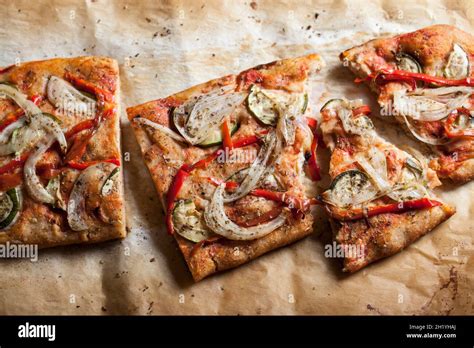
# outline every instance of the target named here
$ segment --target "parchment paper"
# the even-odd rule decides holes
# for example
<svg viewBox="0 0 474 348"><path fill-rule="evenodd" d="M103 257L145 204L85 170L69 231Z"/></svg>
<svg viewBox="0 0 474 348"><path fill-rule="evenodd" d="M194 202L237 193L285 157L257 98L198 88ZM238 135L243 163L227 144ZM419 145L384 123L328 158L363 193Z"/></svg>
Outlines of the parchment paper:
<svg viewBox="0 0 474 348"><path fill-rule="evenodd" d="M457 214L447 222L402 252L350 276L343 275L336 260L324 257L324 245L329 242L329 227L324 218L317 222L318 232L302 241L266 255L246 265L194 284L174 241L164 232L162 209L123 110L123 142L127 222L129 234L126 239L93 246L74 246L40 251L39 261L35 263L27 260L0 260L0 314L473 314L474 272L473 244L474 224L473 183L458 187L446 186L439 192L443 199L457 206ZM317 104L331 96L360 97L374 105L374 98L365 87L355 88L352 75L340 65L337 58L338 52L377 36L405 32L436 23L449 23L473 33L474 7L471 1L299 1L184 1L0 1L0 65L31 60L84 55L104 55L114 57L121 65L123 108L168 95L201 82L272 60L312 52L320 53L328 65L314 86L321 92ZM405 136L387 129L381 132L398 145L410 142ZM378 130L388 128L377 122Z"/></svg>

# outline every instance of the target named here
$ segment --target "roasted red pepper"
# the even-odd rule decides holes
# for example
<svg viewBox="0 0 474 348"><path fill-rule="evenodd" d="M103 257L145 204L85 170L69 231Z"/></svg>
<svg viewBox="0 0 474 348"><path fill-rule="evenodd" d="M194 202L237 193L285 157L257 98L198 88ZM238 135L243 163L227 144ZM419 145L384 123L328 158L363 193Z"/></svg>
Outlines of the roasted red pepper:
<svg viewBox="0 0 474 348"><path fill-rule="evenodd" d="M19 109L10 113L4 118L0 124L0 132L2 131L11 124L15 122L24 115L24 113L23 109ZM34 103L37 105L43 100L43 96L35 95L29 98Z"/></svg>
<svg viewBox="0 0 474 348"><path fill-rule="evenodd" d="M470 111L464 108L462 108L457 110L457 111L450 114L444 125L444 129L445 133L449 138L466 137L473 137L474 135L474 129L470 128L465 130L461 129L453 129L453 125L459 116L464 114L465 115L469 117L470 117Z"/></svg>
<svg viewBox="0 0 474 348"><path fill-rule="evenodd" d="M429 199L428 197L420 199L390 204L383 205L371 208L368 208L365 212L361 209L348 210L338 209L329 209L330 215L339 220L344 221L356 220L374 216L382 214L390 213L395 214L403 213L412 210L420 210L434 207L443 205L438 201Z"/></svg>
<svg viewBox="0 0 474 348"><path fill-rule="evenodd" d="M317 149L319 142L319 137L316 131L317 127L317 121L311 118L307 118L308 125L312 131L313 135L313 140L311 146L311 150L310 157L308 160L308 169L310 173L311 178L313 181L317 181L321 180L320 170L319 166L317 162Z"/></svg>
<svg viewBox="0 0 474 348"><path fill-rule="evenodd" d="M166 219L167 229L169 234L173 234L174 232L173 216L173 212L175 205L175 201L186 179L190 174L192 167L184 163L179 169L172 182L167 193L166 200Z"/></svg>
<svg viewBox="0 0 474 348"><path fill-rule="evenodd" d="M110 158L112 159L97 160L84 162L80 162L73 160L67 162L67 165L71 168L81 170L85 169L92 165L103 162L112 163L118 166L120 166L120 160L117 158Z"/></svg>
<svg viewBox="0 0 474 348"><path fill-rule="evenodd" d="M228 189L234 189L238 187L239 185L240 184L234 181L226 181L225 184L225 188ZM208 181L214 185L217 186L223 183L224 183L224 181L211 177L207 177Z"/></svg>
<svg viewBox="0 0 474 348"><path fill-rule="evenodd" d="M64 76L66 80L67 80L79 89L92 94L100 101L113 102L114 98L112 93L93 84L77 76L70 73L71 72L66 72Z"/></svg>
<svg viewBox="0 0 474 348"><path fill-rule="evenodd" d="M1 167L0 168L0 174L10 173L11 172L20 167L25 163L29 156L29 153L25 153L9 162Z"/></svg>
<svg viewBox="0 0 474 348"><path fill-rule="evenodd" d="M68 139L80 132L91 129L96 125L96 123L94 119L88 119L77 124L67 131L65 134L66 139Z"/></svg>
<svg viewBox="0 0 474 348"><path fill-rule="evenodd" d="M21 172L17 173L7 173L0 175L0 190L1 192L5 192L15 187L19 186L22 182L22 180L23 176Z"/></svg>
<svg viewBox="0 0 474 348"><path fill-rule="evenodd" d="M227 117L222 124L222 130L223 144L223 148L225 149L232 150L233 146L231 137L231 133L229 125L229 121Z"/></svg>
<svg viewBox="0 0 474 348"><path fill-rule="evenodd" d="M282 207L281 206L277 206L269 211L258 216L254 218L252 218L242 222L237 222L238 225L242 227L246 228L258 225L265 223L274 219L280 215L282 211Z"/></svg>

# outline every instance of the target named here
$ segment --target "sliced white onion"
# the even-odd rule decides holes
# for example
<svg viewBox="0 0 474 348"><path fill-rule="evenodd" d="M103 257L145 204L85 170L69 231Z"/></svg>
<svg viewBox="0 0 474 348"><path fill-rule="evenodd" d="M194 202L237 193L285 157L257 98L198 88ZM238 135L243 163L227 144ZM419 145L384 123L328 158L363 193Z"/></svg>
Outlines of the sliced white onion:
<svg viewBox="0 0 474 348"><path fill-rule="evenodd" d="M11 86L4 84L0 84L0 97L3 93L7 97L13 99L19 107L23 109L28 119L34 115L41 114L42 112L34 103L27 99L25 95L15 88Z"/></svg>
<svg viewBox="0 0 474 348"><path fill-rule="evenodd" d="M448 59L448 62L444 70L444 73L447 78L455 79L459 79L464 78L469 76L469 57L466 51L458 44L454 44L453 49Z"/></svg>
<svg viewBox="0 0 474 348"><path fill-rule="evenodd" d="M474 93L474 88L466 87L439 87L441 88L418 89L412 92L407 93L403 90L398 90L393 93L394 108L397 114L407 116L420 121L437 121L445 118L453 111L461 107L466 106L470 96Z"/></svg>
<svg viewBox="0 0 474 348"><path fill-rule="evenodd" d="M50 137L43 142L43 143L36 147L36 149L28 158L23 169L24 173L24 178L26 187L31 197L37 201L50 204L55 204L55 199L43 186L36 174L36 163L40 160L42 156L54 142L54 137Z"/></svg>
<svg viewBox="0 0 474 348"><path fill-rule="evenodd" d="M210 202L204 212L204 218L207 226L214 232L231 240L251 240L260 238L272 232L283 225L286 220L286 218L283 213L269 222L255 226L246 228L241 227L229 219L226 214L224 208L224 201L223 194L225 190L225 184L221 184L216 189Z"/></svg>
<svg viewBox="0 0 474 348"><path fill-rule="evenodd" d="M249 168L249 169L245 177L239 186L236 190L230 193L226 193L224 197L224 202L228 203L236 200L248 194L251 190L255 188L263 174L265 173L270 158L276 145L277 139L275 132L271 132L267 134L256 158Z"/></svg>
<svg viewBox="0 0 474 348"><path fill-rule="evenodd" d="M300 99L300 95L291 95L284 100L279 99L275 100L275 105L278 110L279 116L276 127L277 131L282 137L284 141L285 145L292 146L295 140L296 128L296 124L295 122L301 118L302 114Z"/></svg>
<svg viewBox="0 0 474 348"><path fill-rule="evenodd" d="M145 125L155 129L169 136L173 139L180 142L186 142L186 140L178 134L173 131L169 128L154 122L146 118L141 117L137 117L133 119L134 123Z"/></svg>
<svg viewBox="0 0 474 348"><path fill-rule="evenodd" d="M432 145L444 145L450 142L452 141L450 139L446 139L432 138L424 136L418 133L418 132L415 128L409 121L405 115L401 115L403 118L407 127L414 137L420 141L427 144Z"/></svg>
<svg viewBox="0 0 474 348"><path fill-rule="evenodd" d="M86 96L80 92L69 83L62 79L55 76L51 76L47 85L47 96L49 101L64 114L93 116L95 112L96 102L95 100Z"/></svg>
<svg viewBox="0 0 474 348"><path fill-rule="evenodd" d="M44 129L50 134L59 142L60 148L63 153L66 153L67 149L67 142L64 134L62 130L57 121L49 117L42 114L32 115L30 125L33 129L38 130Z"/></svg>
<svg viewBox="0 0 474 348"><path fill-rule="evenodd" d="M356 160L366 174L370 177L374 184L381 193L390 191L391 187L390 183L387 181L386 170L386 162L385 165L385 169L381 163L382 168L376 169L380 165L376 164L379 159L374 159L373 161L375 168L362 154L356 155ZM383 171L386 171L384 176Z"/></svg>
<svg viewBox="0 0 474 348"><path fill-rule="evenodd" d="M17 151L14 145L10 142L9 141L12 134L15 130L21 127L25 124L25 118L22 117L5 128L0 135L0 156L3 156L11 154Z"/></svg>
<svg viewBox="0 0 474 348"><path fill-rule="evenodd" d="M111 163L102 162L97 164L90 166L81 172L79 176L76 180L73 188L71 192L67 206L67 215L68 223L72 230L77 231L82 231L90 229L93 224L92 218L87 214L86 207L87 191L93 184L98 194L106 179L117 166Z"/></svg>
<svg viewBox="0 0 474 348"><path fill-rule="evenodd" d="M214 92L200 96L195 100L191 101L176 108L174 112L173 118L175 126L180 133L188 143L195 145L204 141L212 131L215 131L222 123L225 117L229 115L245 100L247 93L233 92L229 93L219 94Z"/></svg>

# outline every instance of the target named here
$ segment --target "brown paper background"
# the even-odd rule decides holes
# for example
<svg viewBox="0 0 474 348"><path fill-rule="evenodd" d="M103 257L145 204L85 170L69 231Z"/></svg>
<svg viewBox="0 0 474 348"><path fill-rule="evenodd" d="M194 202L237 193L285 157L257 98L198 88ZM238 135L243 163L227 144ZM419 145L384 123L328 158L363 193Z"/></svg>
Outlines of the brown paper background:
<svg viewBox="0 0 474 348"><path fill-rule="evenodd" d="M93 246L74 246L40 251L40 259L36 263L25 260L0 260L0 314L473 314L474 272L473 242L474 183L458 187L447 186L440 191L442 198L458 207L457 215L403 252L350 276L342 275L338 262L324 257L328 226L323 217L317 220L317 233L291 246L268 254L246 265L194 284L174 241L165 233L161 208L149 175L139 154L139 149L123 110L122 134L124 161L128 237L122 241L115 241ZM165 96L204 81L279 58L290 57L310 52L319 52L327 62L327 67L314 83L316 105L331 96L344 95L350 98L360 97L374 105L374 99L365 88L356 88L352 82L353 76L340 66L337 56L340 51L376 36L405 32L436 23L449 23L473 33L474 5L472 1L267 1L86 1L4 1L0 2L0 65L7 65L19 61L86 55L104 55L113 57L120 62L122 85L122 108ZM397 144L408 143L407 138L376 122L384 135Z"/></svg>

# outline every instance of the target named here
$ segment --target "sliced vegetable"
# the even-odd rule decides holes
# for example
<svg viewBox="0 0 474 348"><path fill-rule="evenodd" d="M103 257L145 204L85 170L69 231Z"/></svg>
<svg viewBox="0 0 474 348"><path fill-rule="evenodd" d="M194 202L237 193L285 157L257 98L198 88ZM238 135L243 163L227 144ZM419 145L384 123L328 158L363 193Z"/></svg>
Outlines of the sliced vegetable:
<svg viewBox="0 0 474 348"><path fill-rule="evenodd" d="M54 142L54 138L49 137L40 144L36 146L36 148L31 154L26 161L23 171L24 175L24 179L26 187L31 197L37 201L50 204L55 204L55 199L43 186L40 181L36 173L36 163L40 160L43 155L49 148Z"/></svg>
<svg viewBox="0 0 474 348"><path fill-rule="evenodd" d="M204 212L204 219L207 226L214 232L231 240L251 240L260 238L272 232L283 225L286 220L285 214L281 214L270 222L247 228L239 226L228 218L224 209L224 199L223 194L225 191L225 184L221 184L216 189L210 202Z"/></svg>
<svg viewBox="0 0 474 348"><path fill-rule="evenodd" d="M440 77L432 76L420 73L411 72L400 70L383 70L375 74L371 74L365 79L368 81L374 81L378 85L380 85L395 81L400 81L409 83L412 85L412 89L416 89L416 81L421 81L434 84L440 87L443 86L465 86L474 87L474 80L469 77L458 79L448 79Z"/></svg>
<svg viewBox="0 0 474 348"><path fill-rule="evenodd" d="M401 115L404 120L406 125L408 129L412 134L415 138L424 143L431 145L444 145L450 142L452 141L449 139L443 139L431 137L420 134L418 130L416 129L414 125L413 126L405 115Z"/></svg>
<svg viewBox="0 0 474 348"><path fill-rule="evenodd" d="M10 137L19 129L25 124L25 118L21 118L7 126L0 135L0 156L3 156L11 154L20 150L20 149L12 145L12 141L10 141Z"/></svg>
<svg viewBox="0 0 474 348"><path fill-rule="evenodd" d="M311 178L313 181L317 181L321 180L320 168L317 162L317 149L319 141L319 139L318 135L316 131L317 127L317 123L316 120L312 119L312 126L310 126L313 135L313 139L311 144L311 148L310 157L308 160L308 167Z"/></svg>
<svg viewBox="0 0 474 348"><path fill-rule="evenodd" d="M0 231L14 224L20 214L21 204L21 193L19 187L13 188L4 193L0 193Z"/></svg>
<svg viewBox="0 0 474 348"><path fill-rule="evenodd" d="M226 193L224 197L224 202L231 202L236 200L246 195L254 188L255 188L261 177L264 173L269 162L271 156L276 145L277 140L275 132L271 132L267 134L256 158L249 168L247 175L243 180L241 184L238 189L230 193Z"/></svg>
<svg viewBox="0 0 474 348"><path fill-rule="evenodd" d="M396 55L397 68L400 70L408 71L410 72L421 73L422 71L421 65L419 63L415 58L408 54L404 53L400 53Z"/></svg>
<svg viewBox="0 0 474 348"><path fill-rule="evenodd" d="M49 193L55 200L54 207L61 209L65 211L67 210L67 206L64 200L63 199L60 188L61 184L60 176L59 175L49 180L49 181L46 187L46 189Z"/></svg>
<svg viewBox="0 0 474 348"><path fill-rule="evenodd" d="M421 210L443 205L438 201L427 198L423 198L414 200L390 204L383 205L366 209L359 208L350 210L344 209L328 209L331 216L341 221L346 221L357 220L387 213L398 214L413 210Z"/></svg>
<svg viewBox="0 0 474 348"><path fill-rule="evenodd" d="M167 193L166 200L166 218L167 230L170 235L174 233L173 213L175 206L175 202L180 191L185 181L190 174L190 172L193 168L186 164L183 164L179 169L177 173L173 179Z"/></svg>
<svg viewBox="0 0 474 348"><path fill-rule="evenodd" d="M458 44L454 44L453 49L450 55L446 66L444 72L445 77L453 79L458 79L465 78L469 76L469 57L465 50Z"/></svg>
<svg viewBox="0 0 474 348"><path fill-rule="evenodd" d="M453 112L449 115L447 120L444 125L445 134L450 138L465 137L474 137L474 117L470 114L469 110L463 108Z"/></svg>
<svg viewBox="0 0 474 348"><path fill-rule="evenodd" d="M235 92L219 94L220 91L200 96L190 101L175 108L173 115L174 125L187 142L193 145L199 144L206 140L210 133L217 129L219 129L225 117L229 116L244 100L247 94Z"/></svg>
<svg viewBox="0 0 474 348"><path fill-rule="evenodd" d="M320 112L327 109L337 109L344 106L345 102L344 100L339 98L334 98L336 99L331 99L329 100L321 107Z"/></svg>
<svg viewBox="0 0 474 348"><path fill-rule="evenodd" d="M102 196L107 196L111 194L114 190L114 186L115 186L117 182L117 177L118 179L120 171L120 167L116 167L110 174L107 178L102 186L101 191Z"/></svg>
<svg viewBox="0 0 474 348"><path fill-rule="evenodd" d="M116 158L112 158L108 159L99 160L84 162L80 162L72 160L67 162L67 165L71 168L79 170L83 170L91 166L95 165L99 163L109 163L113 164L117 166L120 166L120 159Z"/></svg>
<svg viewBox="0 0 474 348"><path fill-rule="evenodd" d="M323 199L330 204L343 208L351 206L356 206L360 204L372 200L377 194L377 189L370 181L366 174L358 170L348 170L336 176L333 180L329 189L322 194Z"/></svg>
<svg viewBox="0 0 474 348"><path fill-rule="evenodd" d="M272 191L258 188L251 191L250 193L252 196L265 198L265 199L277 202L283 203L289 207L290 209L294 209L301 212L307 212L312 204L311 200L304 198L300 198L288 193L284 192Z"/></svg>
<svg viewBox="0 0 474 348"><path fill-rule="evenodd" d="M95 218L86 211L86 199L95 194L99 194L104 183L116 167L116 165L110 163L100 162L89 167L82 172L76 180L70 195L67 206L67 218L70 228L75 231L82 231L87 230L94 226Z"/></svg>
<svg viewBox="0 0 474 348"><path fill-rule="evenodd" d="M142 117L137 117L133 119L133 122L145 125L157 130L161 131L162 133L166 134L172 138L173 139L180 142L186 142L185 139L178 134L173 131L168 127L166 127L150 120Z"/></svg>
<svg viewBox="0 0 474 348"><path fill-rule="evenodd" d="M74 75L69 72L65 72L64 78L71 83L80 90L87 92L95 96L100 103L107 102L114 102L114 94L109 91L99 87L94 84L83 79L78 76Z"/></svg>
<svg viewBox="0 0 474 348"><path fill-rule="evenodd" d="M203 220L202 213L197 210L193 200L179 200L176 205L173 211L173 217L174 231L183 237L191 241L196 243L209 238L214 235L206 226Z"/></svg>
<svg viewBox="0 0 474 348"><path fill-rule="evenodd" d="M204 141L199 144L199 146L204 147L210 147L218 145L222 143L223 141L223 130L221 129L215 129L210 132L208 136ZM232 122L231 124L230 122L230 127L228 128L229 132L229 135L233 135L239 128L239 123L237 122ZM225 122L224 122L222 128L227 123Z"/></svg>
<svg viewBox="0 0 474 348"><path fill-rule="evenodd" d="M28 119L35 115L42 113L40 109L31 101L27 99L25 95L16 88L6 84L0 82L0 95L2 94L11 99L25 112Z"/></svg>
<svg viewBox="0 0 474 348"><path fill-rule="evenodd" d="M47 96L50 102L63 113L74 115L94 116L95 113L96 101L80 92L69 83L59 77L51 76L47 85Z"/></svg>
<svg viewBox="0 0 474 348"><path fill-rule="evenodd" d="M28 158L30 154L29 153L25 153L18 156L16 157L12 160L4 165L0 167L0 175L2 174L9 173L20 167L25 163Z"/></svg>
<svg viewBox="0 0 474 348"><path fill-rule="evenodd" d="M251 86L250 94L247 99L247 106L252 115L263 124L267 125L276 126L280 113L280 109L287 109L292 104L294 104L294 112L304 114L307 108L308 102L308 95L304 93L298 95L263 89L256 85Z"/></svg>

